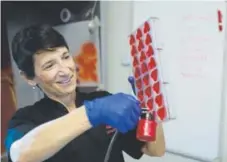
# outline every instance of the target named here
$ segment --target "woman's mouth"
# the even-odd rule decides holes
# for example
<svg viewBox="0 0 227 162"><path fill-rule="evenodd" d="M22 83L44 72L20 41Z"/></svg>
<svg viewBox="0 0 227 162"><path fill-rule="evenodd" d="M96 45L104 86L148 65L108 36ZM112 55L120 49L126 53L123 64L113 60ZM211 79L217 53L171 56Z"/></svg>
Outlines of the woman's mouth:
<svg viewBox="0 0 227 162"><path fill-rule="evenodd" d="M58 84L65 85L69 84L71 82L72 76L70 77L68 77L62 80L57 82Z"/></svg>

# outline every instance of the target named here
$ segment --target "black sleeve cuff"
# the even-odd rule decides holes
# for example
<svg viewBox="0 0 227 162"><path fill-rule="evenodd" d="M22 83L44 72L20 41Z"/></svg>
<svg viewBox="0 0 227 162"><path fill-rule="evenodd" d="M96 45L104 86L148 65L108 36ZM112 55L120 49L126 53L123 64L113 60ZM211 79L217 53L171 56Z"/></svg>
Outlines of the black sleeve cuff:
<svg viewBox="0 0 227 162"><path fill-rule="evenodd" d="M142 148L145 144L145 142L139 141L136 137L136 129L135 129L131 131L130 131L127 133L122 135L121 139L123 151L127 153L130 156L135 159L140 159L142 156L143 155Z"/></svg>

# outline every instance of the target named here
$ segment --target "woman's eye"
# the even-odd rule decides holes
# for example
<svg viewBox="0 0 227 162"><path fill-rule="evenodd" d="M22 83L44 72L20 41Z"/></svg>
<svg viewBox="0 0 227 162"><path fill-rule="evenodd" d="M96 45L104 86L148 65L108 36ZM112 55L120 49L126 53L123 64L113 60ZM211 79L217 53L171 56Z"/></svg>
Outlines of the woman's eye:
<svg viewBox="0 0 227 162"><path fill-rule="evenodd" d="M54 64L50 64L44 67L46 68L43 69L47 69L46 70L51 68L53 65Z"/></svg>
<svg viewBox="0 0 227 162"><path fill-rule="evenodd" d="M68 55L66 56L64 56L63 59L67 59L71 56Z"/></svg>

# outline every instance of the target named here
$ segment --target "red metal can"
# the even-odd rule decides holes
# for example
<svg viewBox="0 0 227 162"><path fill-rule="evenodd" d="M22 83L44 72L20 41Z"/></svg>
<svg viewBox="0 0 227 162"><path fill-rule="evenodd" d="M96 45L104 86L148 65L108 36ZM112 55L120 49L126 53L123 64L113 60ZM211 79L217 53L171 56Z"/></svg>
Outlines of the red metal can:
<svg viewBox="0 0 227 162"><path fill-rule="evenodd" d="M136 135L138 140L143 141L149 142L150 141L155 141L156 139L156 132L157 124L155 120L154 119L154 115L152 113L148 112L149 111L144 109L142 110L141 119L139 121L137 129L137 135Z"/></svg>

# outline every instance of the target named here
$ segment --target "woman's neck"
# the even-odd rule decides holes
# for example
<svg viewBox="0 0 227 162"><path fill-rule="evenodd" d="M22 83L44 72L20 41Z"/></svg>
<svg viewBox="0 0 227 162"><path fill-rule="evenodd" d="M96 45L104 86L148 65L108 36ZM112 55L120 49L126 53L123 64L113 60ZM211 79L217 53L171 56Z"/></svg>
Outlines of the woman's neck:
<svg viewBox="0 0 227 162"><path fill-rule="evenodd" d="M76 99L76 92L75 92L65 95L60 96L50 95L47 94L48 97L62 104L66 107L68 111L70 111L76 107L75 103Z"/></svg>
<svg viewBox="0 0 227 162"><path fill-rule="evenodd" d="M66 107L70 109L75 108L76 93L74 91L74 93L66 95L67 96L63 96L59 98L59 102L60 102Z"/></svg>

